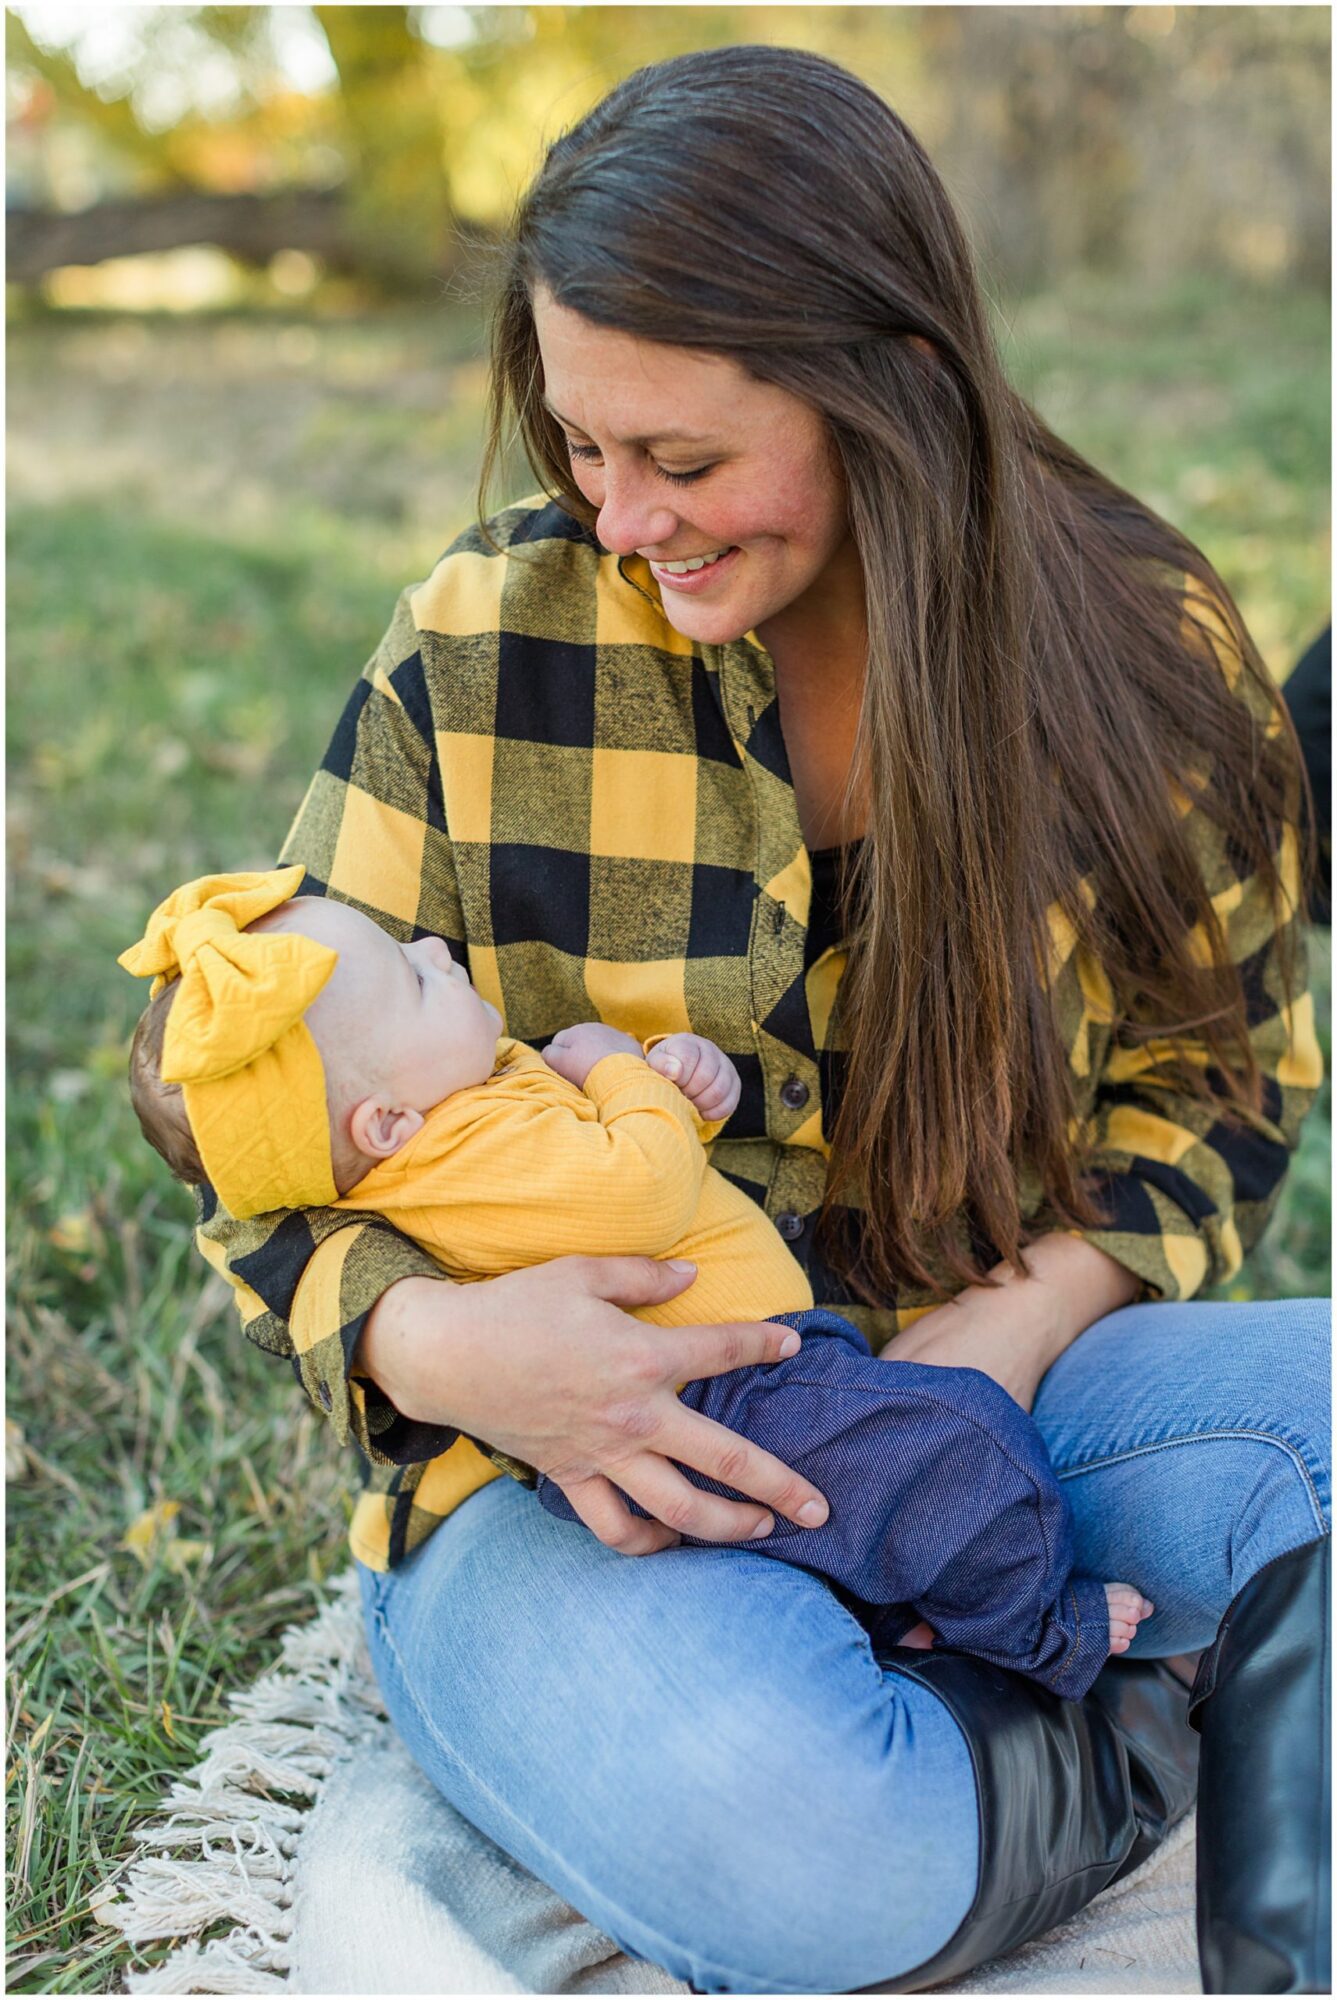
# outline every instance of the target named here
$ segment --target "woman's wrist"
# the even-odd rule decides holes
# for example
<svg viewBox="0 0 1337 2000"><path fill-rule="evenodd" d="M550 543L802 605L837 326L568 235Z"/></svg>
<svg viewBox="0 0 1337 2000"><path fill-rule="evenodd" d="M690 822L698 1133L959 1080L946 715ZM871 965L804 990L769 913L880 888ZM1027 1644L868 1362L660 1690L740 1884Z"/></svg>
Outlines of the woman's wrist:
<svg viewBox="0 0 1337 2000"><path fill-rule="evenodd" d="M367 1316L353 1354L349 1373L372 1381L389 1403L404 1416L416 1422L447 1424L452 1420L437 1411L424 1407L424 1372L421 1359L421 1340L426 1327L438 1338L445 1339L450 1297L458 1288L451 1279L414 1275L400 1279L384 1291Z"/></svg>
<svg viewBox="0 0 1337 2000"><path fill-rule="evenodd" d="M1041 1239L1023 1251L1024 1277L1003 1261L988 1274L1000 1282L990 1286L972 1286L912 1324L886 1351L888 1358L979 1368L1029 1410L1041 1380L1057 1358L1086 1327L1132 1300L1140 1284L1136 1276L1085 1239L1058 1232Z"/></svg>
<svg viewBox="0 0 1337 2000"><path fill-rule="evenodd" d="M950 1303L950 1309L968 1314L975 1323L1007 1331L1025 1342L1044 1372L1083 1330L1100 1318L1131 1302L1140 1285L1137 1276L1084 1238L1061 1232L1045 1236L1022 1251L1025 1277L1004 1261L988 1274L1000 1282L992 1287L972 1286Z"/></svg>

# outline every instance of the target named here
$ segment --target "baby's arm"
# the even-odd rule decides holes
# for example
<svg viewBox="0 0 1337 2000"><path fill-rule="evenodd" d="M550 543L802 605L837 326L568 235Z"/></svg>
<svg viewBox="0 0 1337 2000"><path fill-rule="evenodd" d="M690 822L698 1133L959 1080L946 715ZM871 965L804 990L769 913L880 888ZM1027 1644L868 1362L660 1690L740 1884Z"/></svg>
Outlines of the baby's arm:
<svg viewBox="0 0 1337 2000"><path fill-rule="evenodd" d="M644 1045L645 1058L650 1069L674 1084L695 1110L704 1128L699 1135L704 1145L713 1139L738 1105L742 1085L734 1063L717 1045L700 1035L686 1032L651 1036ZM606 1053L642 1054L642 1047L632 1037L601 1023L583 1023L560 1031L542 1051L546 1064L582 1090L590 1072Z"/></svg>
<svg viewBox="0 0 1337 2000"><path fill-rule="evenodd" d="M702 1141L712 1133L680 1090L647 1064L637 1041L601 1023L585 1023L562 1030L542 1052L547 1065L584 1093L586 1104L555 1091L549 1101L530 1101L502 1122L483 1119L468 1140L473 1172L447 1175L452 1236L469 1247L469 1264L481 1275L530 1263L570 1254L668 1254L689 1230L698 1209L707 1162Z"/></svg>

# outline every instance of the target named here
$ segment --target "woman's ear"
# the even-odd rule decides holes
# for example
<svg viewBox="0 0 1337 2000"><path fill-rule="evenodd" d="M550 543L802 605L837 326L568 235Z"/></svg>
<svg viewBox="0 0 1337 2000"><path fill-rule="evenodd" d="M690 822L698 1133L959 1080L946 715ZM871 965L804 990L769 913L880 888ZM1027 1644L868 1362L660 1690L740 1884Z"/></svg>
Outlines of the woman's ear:
<svg viewBox="0 0 1337 2000"><path fill-rule="evenodd" d="M392 1105L377 1097L367 1097L360 1101L349 1114L349 1133L354 1144L362 1155L380 1159L392 1157L420 1130L424 1122L423 1114L415 1109Z"/></svg>

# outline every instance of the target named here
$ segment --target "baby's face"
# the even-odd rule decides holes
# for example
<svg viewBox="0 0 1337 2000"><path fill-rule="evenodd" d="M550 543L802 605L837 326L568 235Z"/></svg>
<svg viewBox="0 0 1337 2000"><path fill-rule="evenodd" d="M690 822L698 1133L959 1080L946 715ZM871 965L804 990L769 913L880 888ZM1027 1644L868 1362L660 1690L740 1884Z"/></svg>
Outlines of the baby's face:
<svg viewBox="0 0 1337 2000"><path fill-rule="evenodd" d="M400 945L361 912L328 898L296 898L267 920L298 931L338 951L340 962L306 1015L329 1079L346 1099L381 1093L397 1106L425 1112L459 1089L482 1082L493 1070L501 1018L496 1008L478 994L442 939L431 937Z"/></svg>

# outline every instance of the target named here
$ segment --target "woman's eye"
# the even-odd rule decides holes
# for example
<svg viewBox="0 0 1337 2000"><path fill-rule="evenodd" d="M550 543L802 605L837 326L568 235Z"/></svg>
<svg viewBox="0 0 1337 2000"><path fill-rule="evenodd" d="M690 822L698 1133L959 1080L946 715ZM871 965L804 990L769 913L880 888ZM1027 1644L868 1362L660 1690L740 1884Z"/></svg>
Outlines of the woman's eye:
<svg viewBox="0 0 1337 2000"><path fill-rule="evenodd" d="M714 468L710 466L701 467L685 473L672 472L657 466L655 471L666 480L677 485L689 485L701 479Z"/></svg>
<svg viewBox="0 0 1337 2000"><path fill-rule="evenodd" d="M665 480L678 485L688 485L702 478L714 468L710 465L684 473L673 472L659 466L655 468L658 475ZM601 455L596 447L577 443L567 438L566 443L571 458L585 460L598 460Z"/></svg>

